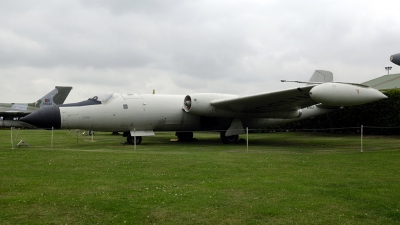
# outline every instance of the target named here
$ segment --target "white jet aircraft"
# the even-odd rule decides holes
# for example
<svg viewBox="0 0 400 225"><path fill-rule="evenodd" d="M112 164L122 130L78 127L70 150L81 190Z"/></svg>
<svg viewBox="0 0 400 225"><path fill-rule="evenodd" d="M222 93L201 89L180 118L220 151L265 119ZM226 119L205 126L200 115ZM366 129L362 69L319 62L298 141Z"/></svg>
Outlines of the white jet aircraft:
<svg viewBox="0 0 400 225"><path fill-rule="evenodd" d="M370 87L358 84L333 82L333 75L330 71L316 70L306 86L301 87L244 96L210 93L202 93L183 95L135 94L122 94L112 93L97 95L85 101L43 108L21 119L23 121L39 127L50 129L81 129L97 131L123 132L129 144L140 144L143 136L153 136L155 131L175 131L179 140L187 141L193 139L193 131L219 131L221 140L225 143L234 143L238 141L238 134L245 134L245 127L252 129L261 128L308 118L334 111L343 106L359 105L383 99L387 97L379 91Z"/></svg>

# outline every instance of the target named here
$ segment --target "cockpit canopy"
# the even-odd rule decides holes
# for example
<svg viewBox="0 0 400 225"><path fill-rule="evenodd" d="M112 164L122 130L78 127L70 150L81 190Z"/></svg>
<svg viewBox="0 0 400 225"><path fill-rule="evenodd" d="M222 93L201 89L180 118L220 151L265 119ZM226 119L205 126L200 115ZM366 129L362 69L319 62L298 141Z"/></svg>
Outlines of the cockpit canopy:
<svg viewBox="0 0 400 225"><path fill-rule="evenodd" d="M106 103L110 101L114 98L116 98L121 95L120 94L109 92L107 93L103 93L93 96L93 97L83 101L75 103L72 103L59 105L59 107L66 107L79 106L96 105L100 105Z"/></svg>
<svg viewBox="0 0 400 225"><path fill-rule="evenodd" d="M108 93L103 93L96 95L91 98L87 99L90 100L92 100L99 101L103 103L104 103L110 100L114 95L114 93L110 92L106 92Z"/></svg>

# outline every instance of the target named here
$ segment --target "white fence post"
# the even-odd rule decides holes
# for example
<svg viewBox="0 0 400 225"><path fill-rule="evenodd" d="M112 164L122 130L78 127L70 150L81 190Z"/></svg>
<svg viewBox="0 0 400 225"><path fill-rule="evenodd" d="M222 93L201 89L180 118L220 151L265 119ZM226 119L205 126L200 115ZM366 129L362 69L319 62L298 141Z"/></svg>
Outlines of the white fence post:
<svg viewBox="0 0 400 225"><path fill-rule="evenodd" d="M51 142L51 149L53 149L53 145L54 131L54 127L52 127L52 131Z"/></svg>
<svg viewBox="0 0 400 225"><path fill-rule="evenodd" d="M136 133L134 128L134 141L133 139L134 143L134 150L136 153Z"/></svg>
<svg viewBox="0 0 400 225"><path fill-rule="evenodd" d="M77 143L79 143L78 138L78 132L80 132L80 130L78 128L76 131L76 137Z"/></svg>
<svg viewBox="0 0 400 225"><path fill-rule="evenodd" d="M11 139L12 149L14 149L13 144L13 137L12 133L13 127L10 128L11 132Z"/></svg>
<svg viewBox="0 0 400 225"><path fill-rule="evenodd" d="M359 151L363 152L363 125L361 125L361 150Z"/></svg>
<svg viewBox="0 0 400 225"><path fill-rule="evenodd" d="M248 127L246 127L246 133L247 147L247 154L248 152L248 146L249 148L248 141Z"/></svg>

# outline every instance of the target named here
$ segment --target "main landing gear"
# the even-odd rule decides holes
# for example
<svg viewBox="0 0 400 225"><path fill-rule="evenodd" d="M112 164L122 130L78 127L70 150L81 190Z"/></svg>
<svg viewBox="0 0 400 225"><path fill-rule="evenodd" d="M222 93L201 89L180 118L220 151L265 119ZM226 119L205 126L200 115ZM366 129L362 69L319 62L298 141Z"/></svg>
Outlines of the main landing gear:
<svg viewBox="0 0 400 225"><path fill-rule="evenodd" d="M175 135L177 136L179 141L188 142L188 141L192 141L193 139L193 132L176 132Z"/></svg>
<svg viewBox="0 0 400 225"><path fill-rule="evenodd" d="M239 135L225 136L225 132L221 132L220 134L220 138L223 143L226 144L235 144L237 143L239 139ZM179 141L185 142L192 141L193 139L193 132L176 132L175 134L178 138Z"/></svg>
<svg viewBox="0 0 400 225"><path fill-rule="evenodd" d="M137 137L131 136L130 132L124 132L123 136L127 138L127 142L132 145L134 145L136 140L136 146L137 145L141 144L142 140L142 137L140 136L135 136Z"/></svg>
<svg viewBox="0 0 400 225"><path fill-rule="evenodd" d="M239 135L237 135L225 136L225 132L221 132L220 134L220 138L223 143L226 144L236 144L239 140ZM178 138L178 140L184 142L188 142L193 140L193 132L176 132L175 134ZM131 136L130 132L124 132L123 136L127 138L127 142L130 144L134 145L136 140L136 145L137 145L141 144L142 140L142 138L141 136L137 136L135 137Z"/></svg>
<svg viewBox="0 0 400 225"><path fill-rule="evenodd" d="M142 137L140 136L132 137L134 136L128 136L127 138L127 142L132 145L133 145L135 144L135 140L136 138L136 145L137 145L141 144L142 140Z"/></svg>
<svg viewBox="0 0 400 225"><path fill-rule="evenodd" d="M225 137L225 133L224 131L220 133L220 137L221 141L225 144L234 144L238 142L239 138L239 136L238 135L226 136Z"/></svg>

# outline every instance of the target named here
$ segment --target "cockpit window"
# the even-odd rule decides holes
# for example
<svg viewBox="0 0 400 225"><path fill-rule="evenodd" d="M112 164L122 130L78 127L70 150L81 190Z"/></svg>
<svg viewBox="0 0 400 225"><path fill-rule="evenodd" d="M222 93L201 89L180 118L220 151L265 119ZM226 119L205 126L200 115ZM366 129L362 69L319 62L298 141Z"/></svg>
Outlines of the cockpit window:
<svg viewBox="0 0 400 225"><path fill-rule="evenodd" d="M92 98L89 98L89 100L93 100L102 102L106 102L112 98L113 94L114 93L101 93L101 94L93 96Z"/></svg>

